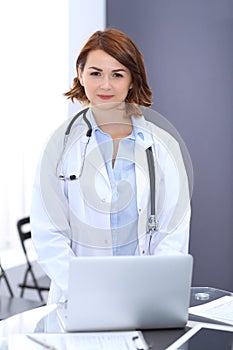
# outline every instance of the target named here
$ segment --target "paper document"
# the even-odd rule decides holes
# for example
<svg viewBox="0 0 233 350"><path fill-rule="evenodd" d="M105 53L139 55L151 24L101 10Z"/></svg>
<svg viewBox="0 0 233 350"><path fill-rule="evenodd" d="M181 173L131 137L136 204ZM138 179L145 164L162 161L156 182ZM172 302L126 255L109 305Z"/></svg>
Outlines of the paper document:
<svg viewBox="0 0 233 350"><path fill-rule="evenodd" d="M143 334L139 331L125 331L121 332L102 332L80 333L67 333L51 334L47 333L35 334L16 334L9 336L8 343L8 350L14 350L18 349L31 350L45 349L56 350L75 350L79 349L86 350L137 350L135 349L145 350L149 349L144 339Z"/></svg>
<svg viewBox="0 0 233 350"><path fill-rule="evenodd" d="M226 323L227 324L233 325L233 296L225 296L220 298L202 305L191 307L189 308L189 312L190 314L208 318L214 320Z"/></svg>

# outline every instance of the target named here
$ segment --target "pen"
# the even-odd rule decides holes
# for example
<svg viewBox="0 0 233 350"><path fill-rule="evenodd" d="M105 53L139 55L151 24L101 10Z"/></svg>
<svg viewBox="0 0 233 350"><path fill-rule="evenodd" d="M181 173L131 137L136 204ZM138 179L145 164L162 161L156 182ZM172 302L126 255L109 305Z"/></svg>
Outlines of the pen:
<svg viewBox="0 0 233 350"><path fill-rule="evenodd" d="M47 343L36 338L29 335L26 335L28 339L29 338L32 341L42 346L47 349L52 350L57 350L57 348L56 348L52 345L47 344Z"/></svg>

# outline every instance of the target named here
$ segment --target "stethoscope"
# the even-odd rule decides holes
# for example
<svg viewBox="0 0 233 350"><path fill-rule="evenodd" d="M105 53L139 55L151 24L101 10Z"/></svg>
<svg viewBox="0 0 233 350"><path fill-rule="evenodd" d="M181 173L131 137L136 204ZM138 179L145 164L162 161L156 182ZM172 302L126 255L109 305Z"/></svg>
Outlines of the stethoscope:
<svg viewBox="0 0 233 350"><path fill-rule="evenodd" d="M89 106L79 112L72 118L67 127L65 131L63 144L63 148L61 154L56 170L58 178L63 181L72 181L77 180L81 177L84 165L86 154L88 144L92 135L92 126L86 115L89 109ZM62 174L58 174L58 169L59 165L62 161L63 157L72 127L76 121L82 114L83 119L87 126L87 130L86 135L87 139L84 150L83 155L82 164L78 176L73 174L68 176ZM156 217L155 194L156 187L155 184L155 166L153 153L151 145L150 147L146 149L146 153L149 172L150 186L150 194L151 210L148 221L148 227L147 234L149 238L148 247L148 253L151 254L150 249L151 241L152 237L159 229L159 223Z"/></svg>

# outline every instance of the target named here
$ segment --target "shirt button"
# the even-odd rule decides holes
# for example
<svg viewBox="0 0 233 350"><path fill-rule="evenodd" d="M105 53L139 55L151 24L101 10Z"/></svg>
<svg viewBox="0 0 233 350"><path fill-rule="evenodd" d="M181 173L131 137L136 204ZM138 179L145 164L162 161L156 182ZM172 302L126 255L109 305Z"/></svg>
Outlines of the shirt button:
<svg viewBox="0 0 233 350"><path fill-rule="evenodd" d="M101 201L102 203L106 203L106 198L102 198Z"/></svg>

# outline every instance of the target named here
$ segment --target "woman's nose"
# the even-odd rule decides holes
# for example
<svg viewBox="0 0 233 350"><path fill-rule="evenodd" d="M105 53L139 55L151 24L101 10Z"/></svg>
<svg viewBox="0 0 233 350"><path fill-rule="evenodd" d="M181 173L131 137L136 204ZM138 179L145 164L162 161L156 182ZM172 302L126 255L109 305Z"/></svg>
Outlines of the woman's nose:
<svg viewBox="0 0 233 350"><path fill-rule="evenodd" d="M104 77L102 78L104 79L102 79L100 87L103 89L108 90L111 88L110 78L106 76Z"/></svg>

